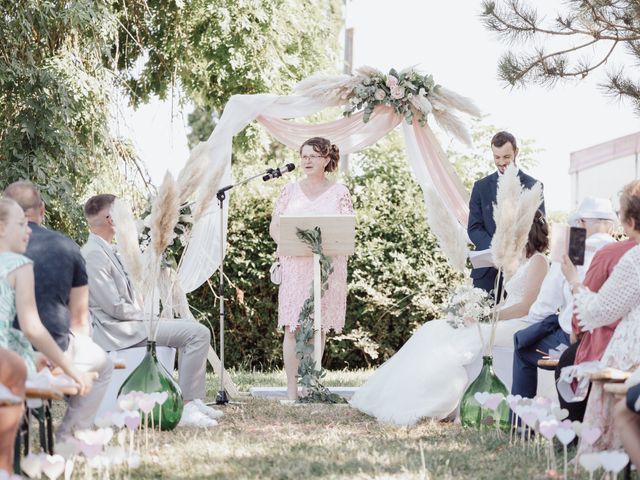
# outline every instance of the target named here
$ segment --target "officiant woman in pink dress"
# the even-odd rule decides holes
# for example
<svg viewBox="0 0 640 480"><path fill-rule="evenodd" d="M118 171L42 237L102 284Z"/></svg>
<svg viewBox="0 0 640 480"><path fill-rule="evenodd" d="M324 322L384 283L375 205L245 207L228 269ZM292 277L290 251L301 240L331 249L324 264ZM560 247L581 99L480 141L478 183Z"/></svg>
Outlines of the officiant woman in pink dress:
<svg viewBox="0 0 640 480"><path fill-rule="evenodd" d="M303 179L285 186L276 202L270 227L270 233L275 242L279 243L279 219L281 215L304 215L353 214L352 202L348 188L327 178L327 173L336 171L340 157L338 147L325 138L313 137L304 142L300 148L300 168L304 174ZM298 361L296 357L296 347L295 332L299 325L298 320L304 302L309 297L313 280L313 258L279 256L282 278L279 290L278 305L278 327L284 327L283 354L284 364L287 377L287 395L290 400L297 400L297 377ZM347 256L334 256L333 261L333 272L329 277L329 287L322 299L322 344L324 349L327 331L332 330L341 333L345 320L347 285Z"/></svg>

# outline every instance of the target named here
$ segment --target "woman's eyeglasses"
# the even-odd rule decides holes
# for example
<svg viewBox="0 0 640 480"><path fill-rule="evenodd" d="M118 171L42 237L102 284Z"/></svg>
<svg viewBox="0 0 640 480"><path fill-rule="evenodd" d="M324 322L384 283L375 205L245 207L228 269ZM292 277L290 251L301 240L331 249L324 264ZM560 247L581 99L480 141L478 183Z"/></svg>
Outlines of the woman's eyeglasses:
<svg viewBox="0 0 640 480"><path fill-rule="evenodd" d="M314 160L320 158L325 158L325 156L319 155L305 155L300 157L303 160Z"/></svg>

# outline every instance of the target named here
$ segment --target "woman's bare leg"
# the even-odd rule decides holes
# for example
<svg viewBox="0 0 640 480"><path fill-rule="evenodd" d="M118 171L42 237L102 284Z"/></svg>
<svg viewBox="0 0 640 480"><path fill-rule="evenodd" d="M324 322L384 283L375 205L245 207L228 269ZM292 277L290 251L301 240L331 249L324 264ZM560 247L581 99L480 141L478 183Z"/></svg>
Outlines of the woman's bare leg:
<svg viewBox="0 0 640 480"><path fill-rule="evenodd" d="M287 377L287 398L291 400L297 400L298 396L297 378L298 366L298 360L296 356L296 344L295 333L285 326L283 344L283 356L285 372Z"/></svg>
<svg viewBox="0 0 640 480"><path fill-rule="evenodd" d="M23 404L3 407L0 408L0 470L4 470L10 473L13 471L13 464L14 444L19 426L23 413ZM26 364L18 355L10 351L4 349L0 349L0 382L8 388L15 395L23 397L25 392L26 370Z"/></svg>
<svg viewBox="0 0 640 480"><path fill-rule="evenodd" d="M629 456L632 463L638 468L640 468L640 415L628 409L626 404L626 400L622 399L615 404L614 409L614 417L615 427L622 441L625 450Z"/></svg>

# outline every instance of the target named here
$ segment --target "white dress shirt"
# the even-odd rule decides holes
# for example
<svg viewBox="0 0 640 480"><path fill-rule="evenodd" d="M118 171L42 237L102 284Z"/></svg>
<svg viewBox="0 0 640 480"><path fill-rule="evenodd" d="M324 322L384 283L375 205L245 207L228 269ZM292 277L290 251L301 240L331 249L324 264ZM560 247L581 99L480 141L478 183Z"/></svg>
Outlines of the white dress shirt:
<svg viewBox="0 0 640 480"><path fill-rule="evenodd" d="M549 316L559 312L559 325L565 333L570 334L572 329L571 324L573 309L573 298L569 285L562 272L560 263L554 261L544 279L535 302L531 307L526 321L533 323L539 322ZM596 251L605 245L614 241L613 237L604 233L596 233L586 238L584 265L577 267L579 279L583 280Z"/></svg>

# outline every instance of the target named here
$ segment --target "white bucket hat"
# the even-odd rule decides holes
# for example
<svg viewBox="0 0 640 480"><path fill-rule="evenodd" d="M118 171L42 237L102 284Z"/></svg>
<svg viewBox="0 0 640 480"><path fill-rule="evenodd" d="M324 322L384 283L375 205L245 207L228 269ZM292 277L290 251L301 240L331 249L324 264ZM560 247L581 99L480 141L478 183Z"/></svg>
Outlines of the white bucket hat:
<svg viewBox="0 0 640 480"><path fill-rule="evenodd" d="M603 219L615 222L617 220L617 216L609 199L594 197L585 197L580 204L576 212L570 216L577 220L580 219Z"/></svg>

